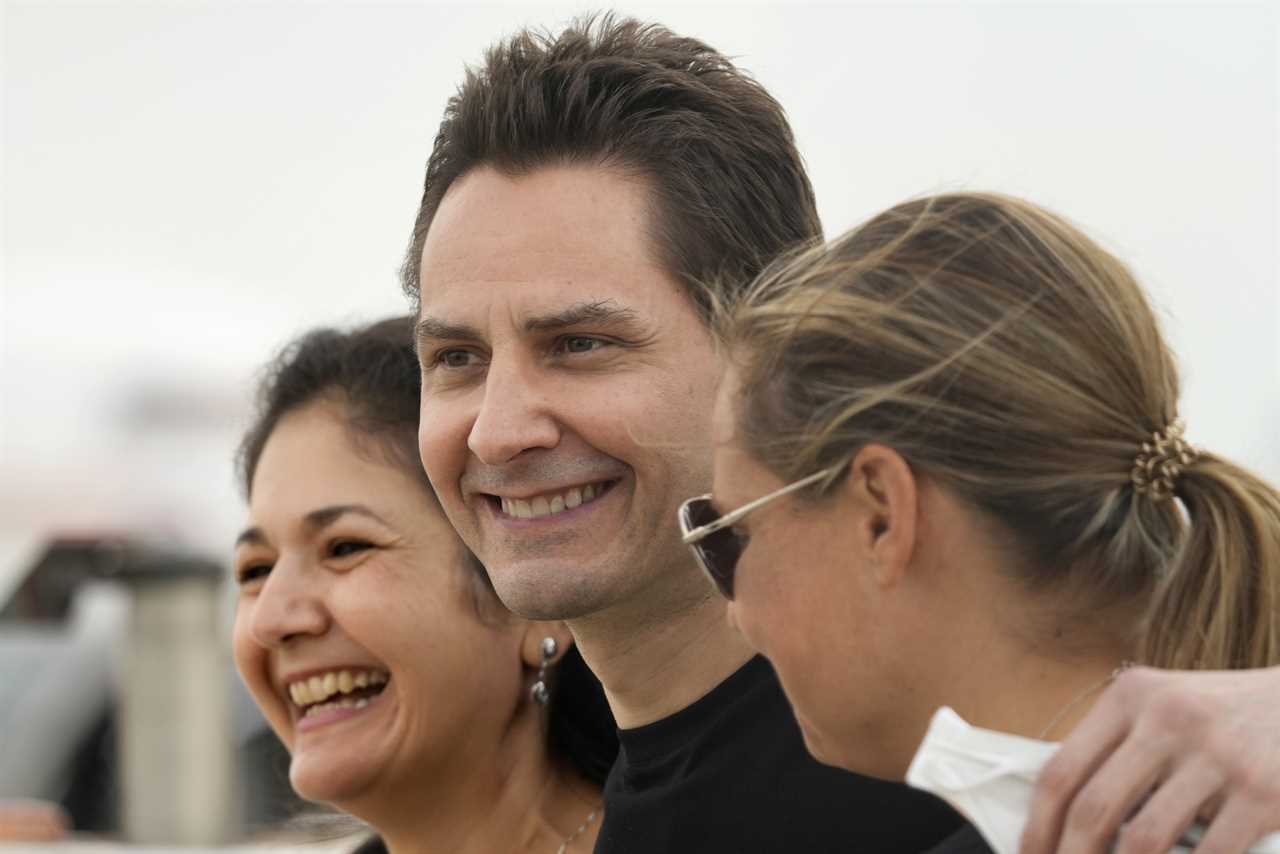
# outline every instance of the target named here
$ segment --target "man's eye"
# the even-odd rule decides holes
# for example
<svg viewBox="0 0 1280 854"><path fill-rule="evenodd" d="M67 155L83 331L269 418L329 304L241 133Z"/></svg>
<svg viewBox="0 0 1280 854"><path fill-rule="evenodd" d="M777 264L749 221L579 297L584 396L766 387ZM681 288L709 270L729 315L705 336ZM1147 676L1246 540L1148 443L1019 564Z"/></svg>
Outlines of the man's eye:
<svg viewBox="0 0 1280 854"><path fill-rule="evenodd" d="M562 352L569 353L583 353L592 351L605 346L605 342L597 338L585 336L567 336L559 340L559 348Z"/></svg>
<svg viewBox="0 0 1280 854"><path fill-rule="evenodd" d="M473 365L474 354L469 351L461 349L447 349L438 353L435 359L435 363L448 368L465 368Z"/></svg>

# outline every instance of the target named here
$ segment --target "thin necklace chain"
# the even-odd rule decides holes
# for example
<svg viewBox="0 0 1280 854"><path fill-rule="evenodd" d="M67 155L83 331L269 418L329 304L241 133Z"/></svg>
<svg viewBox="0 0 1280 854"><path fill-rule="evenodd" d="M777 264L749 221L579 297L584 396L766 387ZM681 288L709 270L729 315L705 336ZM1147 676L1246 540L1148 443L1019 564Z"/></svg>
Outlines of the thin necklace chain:
<svg viewBox="0 0 1280 854"><path fill-rule="evenodd" d="M581 835L596 817L599 807L592 809L583 822L571 833L564 839L557 850L557 854L566 854L569 846L577 837Z"/></svg>
<svg viewBox="0 0 1280 854"><path fill-rule="evenodd" d="M1118 677L1122 672L1134 663L1125 660L1106 677L1088 688L1071 700L1057 712L1038 736L1038 740L1044 740L1053 730L1066 714L1090 696L1106 687Z"/></svg>

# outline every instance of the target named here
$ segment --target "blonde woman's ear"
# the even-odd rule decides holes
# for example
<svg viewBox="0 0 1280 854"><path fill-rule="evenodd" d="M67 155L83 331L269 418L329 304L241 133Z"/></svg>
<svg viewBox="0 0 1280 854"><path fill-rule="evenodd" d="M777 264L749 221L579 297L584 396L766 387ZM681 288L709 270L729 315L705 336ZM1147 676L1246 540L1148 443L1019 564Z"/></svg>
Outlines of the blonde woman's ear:
<svg viewBox="0 0 1280 854"><path fill-rule="evenodd" d="M554 644L554 651L549 653L545 661L546 665L557 663L573 642L573 637L566 624L561 621L528 621L524 629L521 646L521 658L526 667L536 669L544 665L544 642L549 638L552 643L545 646L548 652Z"/></svg>
<svg viewBox="0 0 1280 854"><path fill-rule="evenodd" d="M893 449L883 445L872 443L863 447L850 464L850 471L844 487L852 500L857 536L857 545L880 586L890 586L898 582L911 559L916 539L918 492L917 484L909 464Z"/></svg>

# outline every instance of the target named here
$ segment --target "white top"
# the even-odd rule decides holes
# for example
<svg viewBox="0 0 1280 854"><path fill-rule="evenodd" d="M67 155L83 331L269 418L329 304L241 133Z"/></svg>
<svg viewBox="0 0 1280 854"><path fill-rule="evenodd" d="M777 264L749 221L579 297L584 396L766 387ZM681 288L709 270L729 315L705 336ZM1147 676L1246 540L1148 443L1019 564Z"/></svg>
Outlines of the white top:
<svg viewBox="0 0 1280 854"><path fill-rule="evenodd" d="M1029 813L1035 781L1041 768L1058 749L1058 744L976 727L967 723L953 709L944 706L934 714L927 732L908 770L906 780L911 785L942 798L975 826L996 854L1017 854L1021 835ZM1249 848L1249 854L1280 854L1280 833L1271 833ZM1172 852L1191 852L1201 833L1199 826L1189 829Z"/></svg>

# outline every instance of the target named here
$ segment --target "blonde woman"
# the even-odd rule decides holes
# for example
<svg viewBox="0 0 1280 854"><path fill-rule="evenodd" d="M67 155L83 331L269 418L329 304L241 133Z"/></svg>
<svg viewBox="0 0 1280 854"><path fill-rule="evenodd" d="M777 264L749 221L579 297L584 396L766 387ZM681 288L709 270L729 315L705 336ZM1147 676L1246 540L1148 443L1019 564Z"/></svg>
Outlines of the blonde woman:
<svg viewBox="0 0 1280 854"><path fill-rule="evenodd" d="M1179 414L1177 371L1144 296L1126 268L1066 222L1024 201L992 195L956 194L908 202L876 217L832 245L811 250L769 271L722 320L730 366L717 402L714 492L681 508L686 540L730 603L729 618L776 666L812 753L829 764L928 787L961 808L996 851L1015 851L1037 771L1118 672L1133 663L1187 669L1251 668L1280 663L1280 496L1257 477L1185 439ZM1212 782L1183 771L1166 781L1155 768L1150 782L1158 793L1204 791L1184 823L1214 810ZM980 840L968 837L943 850L981 850ZM1178 839L1147 839L1143 850L1167 850ZM1209 822L1206 850L1228 831Z"/></svg>

